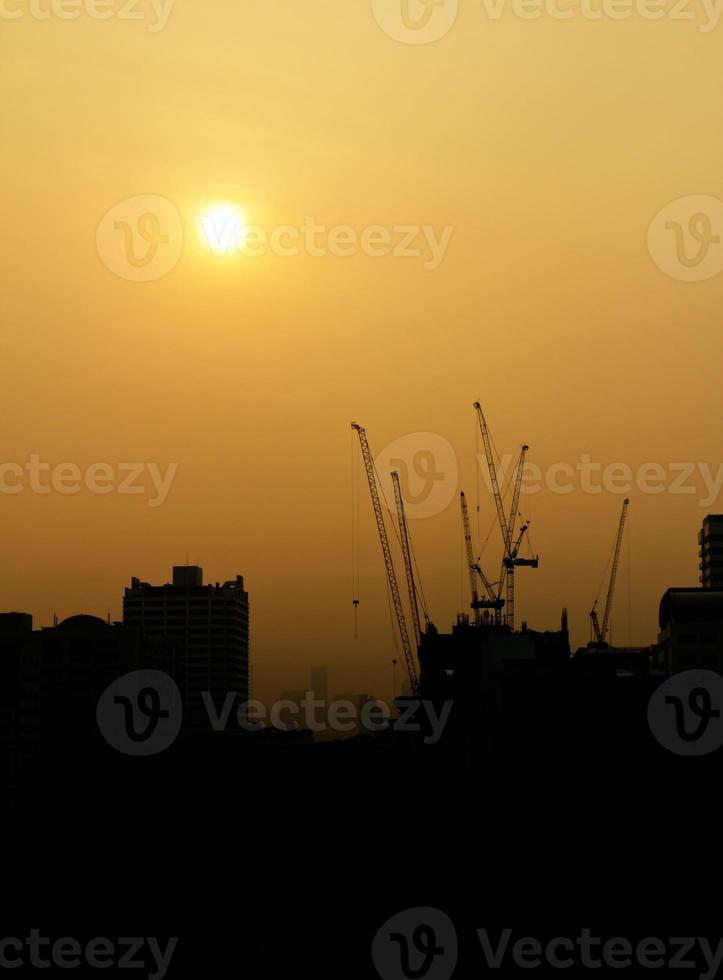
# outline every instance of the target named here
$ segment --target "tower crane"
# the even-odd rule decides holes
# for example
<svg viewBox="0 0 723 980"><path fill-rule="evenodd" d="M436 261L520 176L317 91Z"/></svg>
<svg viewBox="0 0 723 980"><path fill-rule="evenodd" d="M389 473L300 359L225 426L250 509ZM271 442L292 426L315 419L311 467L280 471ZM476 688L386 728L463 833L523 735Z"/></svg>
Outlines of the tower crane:
<svg viewBox="0 0 723 980"><path fill-rule="evenodd" d="M352 423L352 428L358 434L380 541L387 573L388 582L394 606L404 655L413 695L418 694L419 684L418 677L395 571L376 480L373 459L369 446L365 429L357 423Z"/></svg>
<svg viewBox="0 0 723 980"><path fill-rule="evenodd" d="M529 527L529 523L522 528L518 541L513 544L514 536L519 504L524 467L529 446L524 445L521 450L516 474L509 519L507 523L505 543L507 552L503 558L503 567L500 578L506 585L506 621L508 626L514 630L515 624L515 568L525 565L537 568L539 564L539 559L522 559L518 557L523 538Z"/></svg>
<svg viewBox="0 0 723 980"><path fill-rule="evenodd" d="M539 568L539 557L527 559L519 557L519 552L525 536L529 528L529 521L522 525L518 538L512 546L509 556L503 557L503 566L506 577L507 597L506 622L513 630L515 625L515 605L514 572L515 567L526 567Z"/></svg>
<svg viewBox="0 0 723 980"><path fill-rule="evenodd" d="M418 648L421 639L421 631L416 587L410 545L409 534L399 476L398 471L393 471L391 475L393 484L399 529L406 574L415 639Z"/></svg>
<svg viewBox="0 0 723 980"><path fill-rule="evenodd" d="M504 604L503 600L496 595L493 587L486 577L474 556L468 508L463 490L460 494L460 499L466 549L472 599L471 605L474 612L474 619L475 625L480 625L480 609L494 609L497 614ZM488 600L480 600L477 585L478 578L482 583L488 596Z"/></svg>
<svg viewBox="0 0 723 980"><path fill-rule="evenodd" d="M590 613L594 636L594 640L589 646L596 649L606 649L608 645L606 641L615 588L617 574L623 539L626 520L630 501L625 499L623 505L615 545L609 585L603 615L602 625L599 621L597 611L597 598Z"/></svg>
<svg viewBox="0 0 723 980"><path fill-rule="evenodd" d="M539 557L528 559L519 558L519 548L530 524L526 524L517 542L513 541L525 462L529 446L523 445L518 463L509 518L505 517L504 506L497 476L489 429L480 402L475 402L474 407L477 414L485 452L504 548L499 589L499 598L505 585L506 589L506 608L505 623L513 631L515 627L515 568L523 566L539 568Z"/></svg>

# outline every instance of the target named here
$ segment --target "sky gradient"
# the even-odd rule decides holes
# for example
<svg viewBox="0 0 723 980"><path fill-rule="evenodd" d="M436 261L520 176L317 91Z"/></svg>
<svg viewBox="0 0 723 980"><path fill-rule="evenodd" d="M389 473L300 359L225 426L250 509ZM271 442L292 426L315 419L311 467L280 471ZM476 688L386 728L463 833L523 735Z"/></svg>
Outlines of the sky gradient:
<svg viewBox="0 0 723 980"><path fill-rule="evenodd" d="M663 207L689 195L723 195L723 148L715 97L723 83L719 27L705 33L691 20L521 19L511 11L492 21L481 3L462 0L455 26L434 44L402 44L382 30L368 1L178 0L163 30L149 31L150 20L0 19L3 233L0 239L4 433L2 461L24 466L33 453L49 464L178 464L163 505L149 506L151 493L0 493L5 560L0 571L0 608L32 612L38 626L81 611L120 619L122 592L132 576L160 583L188 556L213 582L244 574L250 595L255 692L265 698L304 684L309 663L328 663L334 688L389 696L394 642L385 595L384 571L365 485L360 500L360 637L352 629L352 421L364 424L375 452L409 433L437 433L454 449L461 487L476 507L474 400L482 400L499 453L515 453L527 441L530 463L576 465L586 454L599 464L707 466L715 478L720 464L723 276L688 283L663 272L647 249L648 227ZM624 492L588 493L577 487L563 495L544 488L521 499L541 569L518 576L518 617L536 628L554 628L567 605L575 644L588 641L588 618L614 537ZM649 493L634 487L612 628L617 642L652 643L657 636L657 603L666 587L698 584L696 536L705 513L721 511L721 496L711 502L699 469L686 480L692 491ZM451 228L449 244L437 269L424 268L424 256L213 256L198 234L198 218L216 201L233 202L254 226L299 228L309 216L323 226ZM111 207L139 195L163 196L177 209L183 227L182 254L166 276L146 283L127 280L109 270L96 243L97 228ZM457 496L440 512L410 523L432 619L444 630L469 603ZM482 491L479 526L483 539L495 520L493 500ZM485 552L491 573L500 559L495 533Z"/></svg>

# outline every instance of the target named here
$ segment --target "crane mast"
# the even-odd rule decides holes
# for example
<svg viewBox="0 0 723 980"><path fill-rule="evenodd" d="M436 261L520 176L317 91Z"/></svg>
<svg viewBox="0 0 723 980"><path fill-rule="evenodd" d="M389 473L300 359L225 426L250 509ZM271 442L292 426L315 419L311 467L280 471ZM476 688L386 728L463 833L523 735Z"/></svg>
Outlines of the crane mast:
<svg viewBox="0 0 723 980"><path fill-rule="evenodd" d="M539 568L539 558L525 559L519 558L519 552L525 535L529 528L529 521L522 525L518 538L512 547L510 556L503 559L503 565L506 573L507 595L507 613L506 622L511 629L515 629L515 606L514 573L515 568L524 566L535 568Z"/></svg>
<svg viewBox="0 0 723 980"><path fill-rule="evenodd" d="M352 423L352 427L358 434L380 541L387 573L388 582L395 610L404 655L412 691L416 695L419 687L419 683L404 612L396 576L375 475L373 460L364 428L360 424Z"/></svg>
<svg viewBox="0 0 723 980"><path fill-rule="evenodd" d="M421 640L421 633L416 586L414 575L408 529L403 498L401 491L399 473L394 470L391 475L393 483L400 536L404 560L415 639L418 647Z"/></svg>
<svg viewBox="0 0 723 980"><path fill-rule="evenodd" d="M597 614L597 599L590 614L595 637L595 645L602 647L606 645L606 638L609 626L609 620L611 612L622 545L627 514L630 501L625 499L623 505L615 545L610 579L603 616L602 625L600 625Z"/></svg>
<svg viewBox="0 0 723 980"><path fill-rule="evenodd" d="M518 464L509 519L507 523L505 541L507 552L503 560L503 569L501 573L501 583L504 579L506 586L506 623L513 631L515 627L515 568L518 564L522 564L522 560L518 560L518 554L527 526L524 527L517 543L513 546L513 540L518 512L520 494L525 462L529 446L523 445Z"/></svg>

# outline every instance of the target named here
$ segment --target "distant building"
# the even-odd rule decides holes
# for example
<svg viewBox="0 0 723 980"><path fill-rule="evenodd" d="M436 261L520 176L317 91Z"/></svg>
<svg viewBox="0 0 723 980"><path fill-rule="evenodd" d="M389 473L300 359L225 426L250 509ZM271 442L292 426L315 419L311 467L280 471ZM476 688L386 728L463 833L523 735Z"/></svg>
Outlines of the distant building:
<svg viewBox="0 0 723 980"><path fill-rule="evenodd" d="M701 585L705 588L717 590L723 590L723 515L707 515L704 520L702 529L699 533L699 564Z"/></svg>
<svg viewBox="0 0 723 980"><path fill-rule="evenodd" d="M723 591L708 587L695 589L675 588L666 591L659 606L658 669L668 675L697 667L711 669L723 673Z"/></svg>
<svg viewBox="0 0 723 980"><path fill-rule="evenodd" d="M311 691L313 691L316 699L324 702L328 702L328 668L325 666L311 667Z"/></svg>
<svg viewBox="0 0 723 980"><path fill-rule="evenodd" d="M363 724L363 709L367 704L375 702L375 698L368 694L352 693L340 693L335 696L334 703L342 702L346 705L351 705L352 711L349 717L344 716L343 720L344 730L342 734L345 737L352 735L367 734ZM332 735L336 737L343 737L339 733L332 730ZM353 721L353 729L351 726Z"/></svg>
<svg viewBox="0 0 723 980"><path fill-rule="evenodd" d="M177 681L182 692L187 716L191 721L207 719L202 697L203 692L209 692L217 711L221 709L228 693L235 692L242 702L249 698L249 602L242 575L222 584L204 585L202 568L195 566L178 566L173 568L173 584L154 586L133 577L131 587L125 590L123 609L124 624L139 626L146 635L166 638L177 651Z"/></svg>

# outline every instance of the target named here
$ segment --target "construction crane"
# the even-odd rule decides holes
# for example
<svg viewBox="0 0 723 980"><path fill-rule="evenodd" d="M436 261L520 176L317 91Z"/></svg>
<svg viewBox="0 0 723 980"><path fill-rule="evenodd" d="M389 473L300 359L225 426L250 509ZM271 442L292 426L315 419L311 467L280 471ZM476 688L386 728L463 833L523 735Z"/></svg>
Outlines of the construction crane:
<svg viewBox="0 0 723 980"><path fill-rule="evenodd" d="M530 524L524 526L517 542L513 543L526 456L530 446L524 445L521 450L516 474L509 519L507 523L505 540L506 552L503 558L500 580L506 584L506 623L513 631L515 627L515 568L524 565L537 568L540 560L534 559L522 559L518 557L523 538Z"/></svg>
<svg viewBox="0 0 723 980"><path fill-rule="evenodd" d="M481 620L480 609L493 609L497 612L503 607L504 601L496 595L493 587L484 574L479 564L475 559L472 540L469 513L464 492L460 492L460 499L471 591L472 599L471 607L474 611L474 619L475 625L479 625ZM488 600L480 600L477 585L478 578L482 583L488 596Z"/></svg>
<svg viewBox="0 0 723 980"><path fill-rule="evenodd" d="M507 591L506 622L511 629L515 629L515 604L514 571L516 567L526 567L539 568L539 557L526 559L518 557L523 540L529 529L529 521L521 526L518 538L511 547L510 554L503 558L503 565Z"/></svg>
<svg viewBox="0 0 723 980"><path fill-rule="evenodd" d="M506 625L513 631L515 627L515 568L523 566L539 568L539 557L528 559L519 559L519 549L529 524L525 526L518 542L513 543L514 534L517 517L524 467L529 446L523 445L518 463L509 518L505 516L504 506L497 476L489 429L480 402L475 402L474 407L477 414L485 452L504 548L500 577L499 594L500 599L503 587L506 587L505 618Z"/></svg>
<svg viewBox="0 0 723 980"><path fill-rule="evenodd" d="M486 421L480 402L475 402L474 407L477 413L490 476L491 484L504 544L507 551L507 521L505 517L504 508L496 471L490 436Z"/></svg>
<svg viewBox="0 0 723 980"><path fill-rule="evenodd" d="M352 428L358 434L382 550L387 573L388 582L396 614L400 637L412 691L415 696L418 692L419 682L404 612L397 581L376 480L373 459L364 428L358 424L352 422Z"/></svg>
<svg viewBox="0 0 723 980"><path fill-rule="evenodd" d="M421 631L416 586L414 575L408 528L401 489L399 473L394 470L391 474L394 490L400 536L405 567L413 625L417 648L421 640Z"/></svg>
<svg viewBox="0 0 723 980"><path fill-rule="evenodd" d="M597 598L590 613L593 630L594 640L589 646L596 649L606 649L608 645L606 641L615 588L627 514L630 501L625 499L623 505L616 539L609 584L603 616L602 624L599 623L597 612Z"/></svg>

